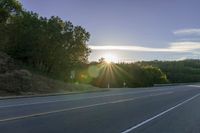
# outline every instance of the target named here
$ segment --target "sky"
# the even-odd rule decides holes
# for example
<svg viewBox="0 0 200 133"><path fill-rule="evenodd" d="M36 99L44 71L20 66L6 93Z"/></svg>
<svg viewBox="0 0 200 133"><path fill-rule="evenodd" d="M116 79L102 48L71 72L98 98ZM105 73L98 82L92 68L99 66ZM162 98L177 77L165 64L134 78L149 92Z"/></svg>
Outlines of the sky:
<svg viewBox="0 0 200 133"><path fill-rule="evenodd" d="M27 10L36 12L42 16L49 17L53 15L58 16L65 20L71 21L75 25L80 25L86 29L91 35L90 40L87 45L93 50L89 58L90 61L95 61L102 57L103 57L115 62L119 62L124 61L124 62L146 60L169 60L196 59L200 59L200 19L199 15L200 11L200 0L20 0L23 6Z"/></svg>

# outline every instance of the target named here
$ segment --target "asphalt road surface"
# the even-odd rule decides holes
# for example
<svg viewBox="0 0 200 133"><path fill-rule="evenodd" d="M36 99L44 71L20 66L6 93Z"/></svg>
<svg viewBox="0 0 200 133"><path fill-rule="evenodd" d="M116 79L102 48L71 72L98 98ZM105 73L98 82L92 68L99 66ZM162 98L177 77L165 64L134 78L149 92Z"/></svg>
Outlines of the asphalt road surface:
<svg viewBox="0 0 200 133"><path fill-rule="evenodd" d="M43 97L25 98L0 100L0 133L200 133L200 85L183 85L181 86L172 86L158 87L134 89L129 88L115 89L104 92L91 93L68 95Z"/></svg>

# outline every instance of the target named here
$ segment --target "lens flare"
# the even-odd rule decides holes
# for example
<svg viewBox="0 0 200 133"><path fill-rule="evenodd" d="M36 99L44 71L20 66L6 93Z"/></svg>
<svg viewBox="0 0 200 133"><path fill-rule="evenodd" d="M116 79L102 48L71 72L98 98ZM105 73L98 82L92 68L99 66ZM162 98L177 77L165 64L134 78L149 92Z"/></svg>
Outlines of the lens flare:
<svg viewBox="0 0 200 133"><path fill-rule="evenodd" d="M116 56L110 53L106 54L102 57L105 58L105 62L108 64L112 63L113 62L117 62L117 60Z"/></svg>

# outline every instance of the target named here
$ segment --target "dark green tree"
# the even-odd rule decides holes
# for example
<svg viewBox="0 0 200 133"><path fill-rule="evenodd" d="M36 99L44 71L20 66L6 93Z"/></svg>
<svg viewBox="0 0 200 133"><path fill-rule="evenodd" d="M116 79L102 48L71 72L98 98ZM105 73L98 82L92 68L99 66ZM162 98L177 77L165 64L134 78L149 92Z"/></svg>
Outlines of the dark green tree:
<svg viewBox="0 0 200 133"><path fill-rule="evenodd" d="M5 22L6 22L9 17L15 15L20 14L21 10L22 12L22 7L20 3L18 1L14 0L1 0L0 3L0 23Z"/></svg>
<svg viewBox="0 0 200 133"><path fill-rule="evenodd" d="M88 42L90 35L85 29L80 26L74 26L71 22L67 21L63 21L61 18L53 16L49 19L44 17L40 17L37 13L22 10L21 5L15 0L2 0L0 3L1 7L0 8L1 19L0 28L1 29L0 34L0 50L5 52L14 58L31 67L49 75L51 75L57 78L66 79L70 77L71 70L76 69L76 67L83 63L87 63L89 52L90 54L90 49L88 48L86 43Z"/></svg>

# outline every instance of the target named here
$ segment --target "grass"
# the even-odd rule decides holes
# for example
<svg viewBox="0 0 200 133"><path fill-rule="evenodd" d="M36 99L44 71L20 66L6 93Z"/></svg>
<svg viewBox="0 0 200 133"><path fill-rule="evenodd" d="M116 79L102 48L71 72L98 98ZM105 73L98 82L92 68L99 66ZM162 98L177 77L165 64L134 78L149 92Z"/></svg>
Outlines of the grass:
<svg viewBox="0 0 200 133"><path fill-rule="evenodd" d="M27 92L22 92L15 94L16 93L11 93L3 91L0 91L0 97L9 96L15 96L32 95L44 94L61 93L81 93L85 92L102 91L106 89L98 88L88 84L69 83L66 83L62 81L51 79L47 77L41 75L35 74L33 74L32 77L32 89Z"/></svg>
<svg viewBox="0 0 200 133"><path fill-rule="evenodd" d="M35 92L42 93L55 93L70 92L74 92L87 91L100 90L100 88L92 86L92 85L85 84L81 84L75 83L74 84L70 83L66 83L62 81L51 79L48 78L40 75L33 74L33 89Z"/></svg>

